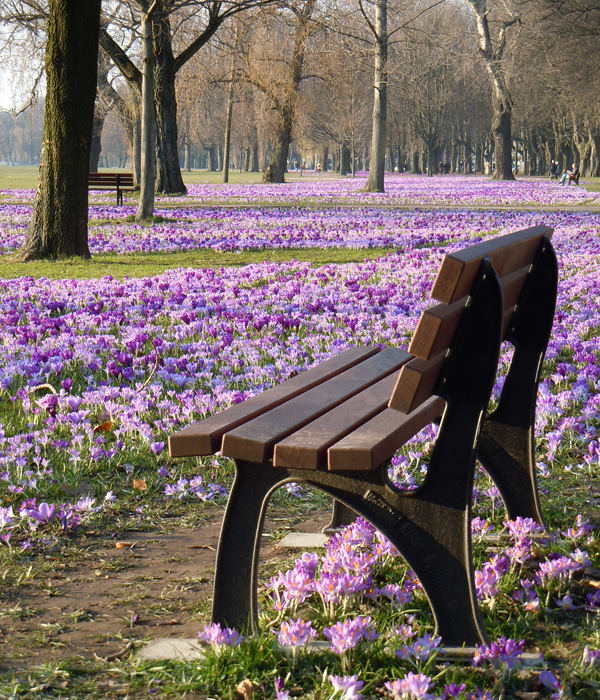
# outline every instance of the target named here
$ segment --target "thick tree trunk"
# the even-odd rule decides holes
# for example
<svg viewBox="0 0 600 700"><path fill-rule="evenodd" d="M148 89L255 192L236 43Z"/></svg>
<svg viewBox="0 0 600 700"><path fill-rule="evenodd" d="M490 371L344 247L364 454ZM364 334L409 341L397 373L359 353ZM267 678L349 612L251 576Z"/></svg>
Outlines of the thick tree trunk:
<svg viewBox="0 0 600 700"><path fill-rule="evenodd" d="M76 256L89 258L88 235L88 180L94 107L97 83L98 42L101 0L49 0L47 39L45 58L47 91L39 179L27 241L21 255L22 260Z"/></svg>
<svg viewBox="0 0 600 700"><path fill-rule="evenodd" d="M590 158L590 176L595 177L600 177L600 133L590 130L590 135L589 133L591 147Z"/></svg>
<svg viewBox="0 0 600 700"><path fill-rule="evenodd" d="M276 135L273 153L270 161L263 175L263 183L281 183L285 182L285 173L287 169L287 159L291 137L292 123L290 118L285 119L280 123Z"/></svg>
<svg viewBox="0 0 600 700"><path fill-rule="evenodd" d="M492 131L494 136L495 148L495 170L493 179L504 180L515 180L512 170L512 108L495 104L495 109L492 122Z"/></svg>
<svg viewBox="0 0 600 700"><path fill-rule="evenodd" d="M340 175L347 175L351 168L351 164L350 162L351 156L349 146L343 143L340 150Z"/></svg>
<svg viewBox="0 0 600 700"><path fill-rule="evenodd" d="M295 108L304 65L306 45L310 34L310 24L316 0L305 0L302 10L296 14L295 36L294 47L290 63L289 76L286 94L273 96L276 109L279 115L279 121L274 151L269 164L266 168L262 178L264 183L283 183L286 170L289 147L295 115Z"/></svg>
<svg viewBox="0 0 600 700"><path fill-rule="evenodd" d="M387 23L387 0L375 0L375 21L374 25L376 46L375 61L373 113L372 122L372 135L369 165L369 176L364 191L373 192L384 192L384 180L387 116L387 91L388 71L387 64L388 46Z"/></svg>
<svg viewBox="0 0 600 700"><path fill-rule="evenodd" d="M217 171L218 167L218 158L217 147L214 145L212 145L207 148L207 170L213 172Z"/></svg>
<svg viewBox="0 0 600 700"><path fill-rule="evenodd" d="M427 177L433 177L433 176L437 170L437 163L436 150L433 142L426 143L427 153Z"/></svg>
<svg viewBox="0 0 600 700"><path fill-rule="evenodd" d="M419 152L415 150L412 155L411 172L413 174L421 174L421 172Z"/></svg>
<svg viewBox="0 0 600 700"><path fill-rule="evenodd" d="M169 14L160 3L153 15L152 30L156 65L154 91L156 106L156 146L158 155L156 173L156 193L179 194L187 191L182 178L179 159L177 121L177 106L175 88L176 68L172 48Z"/></svg>
<svg viewBox="0 0 600 700"><path fill-rule="evenodd" d="M101 138L106 114L95 110L92 129L92 135L90 153L89 172L97 172L98 170L101 151Z"/></svg>
<svg viewBox="0 0 600 700"><path fill-rule="evenodd" d="M156 126L154 98L154 56L152 38L152 19L145 9L142 13L141 27L142 31L143 63L142 96L141 158L141 185L136 220L144 220L153 216L154 204L154 185L156 162L155 138Z"/></svg>

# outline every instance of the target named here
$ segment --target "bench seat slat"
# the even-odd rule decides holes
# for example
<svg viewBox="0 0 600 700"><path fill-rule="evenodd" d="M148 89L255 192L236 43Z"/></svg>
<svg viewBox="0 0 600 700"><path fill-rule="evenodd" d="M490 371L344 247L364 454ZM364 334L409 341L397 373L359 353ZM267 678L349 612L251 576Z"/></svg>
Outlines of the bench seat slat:
<svg viewBox="0 0 600 700"><path fill-rule="evenodd" d="M373 470L392 457L398 448L414 435L441 415L445 406L445 401L439 397L435 396L429 399L409 416L392 409L386 409L328 449L328 470L333 471L360 470Z"/></svg>
<svg viewBox="0 0 600 700"><path fill-rule="evenodd" d="M308 370L272 388L250 398L223 411L191 425L169 437L169 449L171 457L211 455L221 449L221 441L224 433L289 400L371 357L380 352L380 347L373 347L351 348Z"/></svg>
<svg viewBox="0 0 600 700"><path fill-rule="evenodd" d="M423 311L408 350L412 355L427 360L442 352L450 346L464 309L466 296L449 305L445 304L438 304ZM501 278L505 314L507 314L505 329L509 322L515 306L525 283L530 267L527 265Z"/></svg>
<svg viewBox="0 0 600 700"><path fill-rule="evenodd" d="M325 415L305 426L280 442L275 447L273 461L274 467L284 467L314 470L327 467L327 449L346 435L386 408L397 379L396 372L387 377L349 399L330 411Z"/></svg>
<svg viewBox="0 0 600 700"><path fill-rule="evenodd" d="M541 238L545 235L550 238L553 230L545 226L536 226L525 230L491 239L457 252L445 256L434 284L431 296L441 302L450 304L464 296L468 295L478 272L481 261L486 257L490 259L499 277L503 277L532 262L538 249Z"/></svg>
<svg viewBox="0 0 600 700"><path fill-rule="evenodd" d="M303 426L317 418L357 393L398 369L409 359L409 355L404 349L388 348L378 354L309 391L307 391L283 405L267 412L233 430L226 432L223 438L222 455L251 462L265 462L271 459L275 444Z"/></svg>

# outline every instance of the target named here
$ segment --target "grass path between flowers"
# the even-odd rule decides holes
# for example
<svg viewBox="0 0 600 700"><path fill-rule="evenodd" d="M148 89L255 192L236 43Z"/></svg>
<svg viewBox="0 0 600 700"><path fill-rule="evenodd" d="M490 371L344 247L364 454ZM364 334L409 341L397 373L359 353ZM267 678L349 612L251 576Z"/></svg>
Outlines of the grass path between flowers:
<svg viewBox="0 0 600 700"><path fill-rule="evenodd" d="M89 262L76 258L53 261L36 261L25 263L17 262L13 255L0 259L0 278L9 279L23 276L44 277L51 279L75 278L82 279L96 279L108 275L115 278L156 276L170 269L239 266L255 263L271 262L308 261L316 265L352 263L377 258L392 252L393 248L347 249L280 249L237 252L227 252L208 250L195 250L175 253L133 254L124 255L110 254L95 255Z"/></svg>

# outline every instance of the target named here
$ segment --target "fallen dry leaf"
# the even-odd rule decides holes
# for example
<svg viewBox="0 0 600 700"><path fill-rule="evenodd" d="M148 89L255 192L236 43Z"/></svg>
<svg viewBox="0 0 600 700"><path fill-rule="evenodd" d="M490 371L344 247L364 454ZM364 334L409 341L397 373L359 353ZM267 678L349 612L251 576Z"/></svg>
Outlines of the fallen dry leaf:
<svg viewBox="0 0 600 700"><path fill-rule="evenodd" d="M237 685L236 690L236 697L238 697L242 700L251 700L252 696L254 692L254 686L252 682L248 678Z"/></svg>
<svg viewBox="0 0 600 700"><path fill-rule="evenodd" d="M141 479L133 479L132 484L134 489L139 491L143 491L147 490L147 484L145 480Z"/></svg>
<svg viewBox="0 0 600 700"><path fill-rule="evenodd" d="M116 541L115 543L115 547L119 549L130 548L134 547L136 543L135 541Z"/></svg>

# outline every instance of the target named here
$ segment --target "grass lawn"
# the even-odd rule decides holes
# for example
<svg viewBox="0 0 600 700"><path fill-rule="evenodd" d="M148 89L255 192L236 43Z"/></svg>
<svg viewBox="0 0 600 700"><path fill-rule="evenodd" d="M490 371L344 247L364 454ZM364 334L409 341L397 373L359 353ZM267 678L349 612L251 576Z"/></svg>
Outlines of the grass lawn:
<svg viewBox="0 0 600 700"><path fill-rule="evenodd" d="M15 262L9 255L0 259L0 277L7 279L28 275L53 279L75 278L80 279L90 279L110 275L115 278L155 276L168 270L186 267L193 268L233 266L240 266L252 263L302 261L317 264L360 262L364 260L377 258L390 252L389 248L360 249L309 249L296 249L248 251L238 253L207 250L192 251L181 253L130 254L126 255L104 254L94 255L90 261L83 261L77 258L53 261L36 261L25 263Z"/></svg>
<svg viewBox="0 0 600 700"><path fill-rule="evenodd" d="M37 186L38 172L38 166L0 166L0 189L33 189ZM194 170L189 172L181 171L185 184L221 184L223 181L221 172L212 172L204 170ZM230 169L229 178L229 184L252 183L257 183L261 181L261 173L241 172ZM315 177L313 173L302 175L293 171L287 174L287 179L291 181L298 179L311 179ZM100 168L100 172L118 172L119 168ZM334 172L327 176L335 177ZM123 171L131 171L126 167Z"/></svg>

